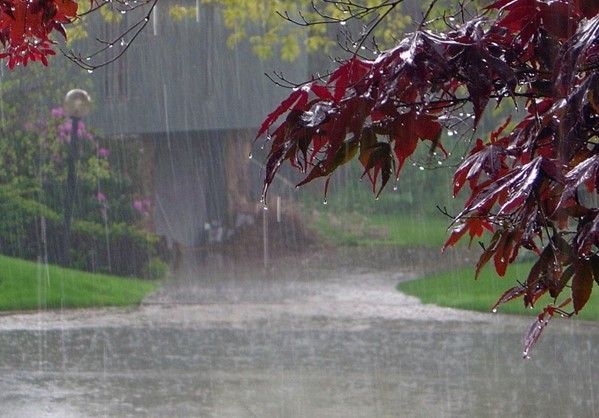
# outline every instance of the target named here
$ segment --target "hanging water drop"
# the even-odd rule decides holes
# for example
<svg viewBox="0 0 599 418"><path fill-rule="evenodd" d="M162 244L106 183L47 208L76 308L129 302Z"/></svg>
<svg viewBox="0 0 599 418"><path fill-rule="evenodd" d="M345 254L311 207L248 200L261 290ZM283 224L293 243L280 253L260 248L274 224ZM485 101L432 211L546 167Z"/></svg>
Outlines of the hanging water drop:
<svg viewBox="0 0 599 418"><path fill-rule="evenodd" d="M253 155L251 151L248 156L249 159L253 159Z"/></svg>

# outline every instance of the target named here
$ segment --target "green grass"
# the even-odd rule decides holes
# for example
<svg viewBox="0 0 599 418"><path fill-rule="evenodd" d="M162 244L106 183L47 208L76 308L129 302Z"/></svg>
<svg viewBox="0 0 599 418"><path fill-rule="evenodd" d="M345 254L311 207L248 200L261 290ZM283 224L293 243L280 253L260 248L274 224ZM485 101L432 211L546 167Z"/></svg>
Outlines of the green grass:
<svg viewBox="0 0 599 418"><path fill-rule="evenodd" d="M434 246L441 247L448 237L447 228L451 220L441 215L437 217L428 216L393 214L364 214L330 211L321 209L318 214L309 220L309 225L316 230L321 238L334 245L349 246L375 246L379 245L400 246L414 245L421 246Z"/></svg>
<svg viewBox="0 0 599 418"><path fill-rule="evenodd" d="M443 216L435 217L424 217L413 215L406 216L396 215L381 215L375 214L368 219L371 226L380 230L385 230L388 234L386 239L379 240L378 243L388 245L415 245L442 246L449 236L447 229L450 223L449 219Z"/></svg>
<svg viewBox="0 0 599 418"><path fill-rule="evenodd" d="M127 306L139 304L147 294L156 290L158 286L158 282L96 274L45 265L4 256L0 256L0 310L24 310L44 308L50 309L57 308L75 308L109 306Z"/></svg>
<svg viewBox="0 0 599 418"><path fill-rule="evenodd" d="M509 268L506 277L498 277L491 267L485 268L481 273L478 280L474 280L474 268L461 269L402 283L397 286L398 290L406 294L418 297L424 303L462 309L486 312L490 312L492 307L503 293L509 288L517 284L517 280L524 282L532 265L528 263L514 264ZM511 301L500 306L498 312L510 314L531 315L537 315L543 307L552 302L551 298L547 294L537 302L534 309L525 309L521 298ZM577 317L588 320L599 320L599 306L591 295L591 299ZM570 296L566 289L563 296ZM571 304L564 309L571 310Z"/></svg>

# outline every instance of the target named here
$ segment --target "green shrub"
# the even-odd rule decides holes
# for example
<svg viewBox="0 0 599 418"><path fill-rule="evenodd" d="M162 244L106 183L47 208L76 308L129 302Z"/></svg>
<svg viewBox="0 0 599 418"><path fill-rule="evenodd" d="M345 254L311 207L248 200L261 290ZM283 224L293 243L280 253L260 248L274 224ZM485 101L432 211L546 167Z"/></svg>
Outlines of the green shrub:
<svg viewBox="0 0 599 418"><path fill-rule="evenodd" d="M70 252L73 268L94 272L111 273L124 276L135 276L154 277L158 268L156 260L161 258L168 259L168 252L165 245L157 236L134 225L122 222L102 224L83 220L75 220L72 227L71 238L72 245ZM36 195L35 190L27 189L16 190L10 185L0 185L0 211L4 214L0 218L0 253L6 255L32 260L45 260L52 264L60 264L64 258L61 244L64 227L63 217L32 198ZM153 272L154 276L148 274L149 270Z"/></svg>
<svg viewBox="0 0 599 418"><path fill-rule="evenodd" d="M155 257L151 258L145 268L145 271L143 277L154 280L164 278L168 274L169 268L167 264L159 258Z"/></svg>

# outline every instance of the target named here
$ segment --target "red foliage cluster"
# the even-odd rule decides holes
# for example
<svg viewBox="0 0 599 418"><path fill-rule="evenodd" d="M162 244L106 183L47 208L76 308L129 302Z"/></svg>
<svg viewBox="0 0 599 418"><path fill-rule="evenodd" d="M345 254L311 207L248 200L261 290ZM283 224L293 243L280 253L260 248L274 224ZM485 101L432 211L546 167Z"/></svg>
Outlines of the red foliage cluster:
<svg viewBox="0 0 599 418"><path fill-rule="evenodd" d="M52 47L53 42L49 37L52 32L56 31L66 37L63 24L70 23L77 16L78 4L73 0L0 0L0 40L4 49L0 54L0 59L8 58L8 65L11 69L20 64L27 65L29 61L40 61L43 65L47 65L47 56L56 54Z"/></svg>
<svg viewBox="0 0 599 418"><path fill-rule="evenodd" d="M287 161L307 174L301 185L319 177L328 177L341 165L357 156L377 195L393 175L398 176L404 163L415 151L420 141L427 141L433 149L443 150L441 140L447 117L463 111L465 104L472 107L474 129L490 101L525 101L526 115L519 121L505 120L486 140L478 139L467 158L455 172L453 190L455 195L467 185L470 195L463 209L455 218L455 226L445 246L452 245L467 234L471 240L488 230L493 235L476 266L477 274L491 259L498 274L503 276L522 248L536 253L538 258L525 281L505 293L495 306L521 296L526 306L531 306L546 292L556 300L540 314L526 339L526 354L537 339L549 318L566 306L557 300L565 288L570 288L574 313L578 313L589 299L594 281L599 282L599 209L585 202L582 195L598 193L599 180L599 5L597 1L531 0L499 0L487 7L481 16L443 33L420 29L374 60L367 60L354 56L339 66L326 81L313 80L297 88L263 123L257 137L267 134L271 147L267 160L264 194L282 163Z"/></svg>

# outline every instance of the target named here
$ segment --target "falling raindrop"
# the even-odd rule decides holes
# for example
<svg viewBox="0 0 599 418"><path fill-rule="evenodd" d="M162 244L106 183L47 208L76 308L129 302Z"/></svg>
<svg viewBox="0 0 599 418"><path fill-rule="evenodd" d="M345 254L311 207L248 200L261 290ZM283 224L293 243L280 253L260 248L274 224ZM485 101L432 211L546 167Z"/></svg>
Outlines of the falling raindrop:
<svg viewBox="0 0 599 418"><path fill-rule="evenodd" d="M89 65L90 80L105 97L97 97L89 127L100 123L152 133L139 141L159 148L146 147L144 166L148 184L168 178L169 194L144 223L151 224L163 216L164 234L189 233L197 242L172 244L182 260L156 293L133 309L118 313L117 321L109 324L113 313L50 312L49 318L58 317L58 326L44 320L15 317L16 322L31 321L33 331L0 332L0 341L8 349L3 363L6 410L31 411L51 405L73 416L84 401L89 403L88 415L119 416L139 410L139 415L189 415L193 409L203 415L310 416L394 415L393 408L401 402L405 416L480 416L506 408L531 407L541 416L574 405L572 416L591 416L596 402L581 400L586 392L570 387L568 377L578 382L592 381L588 360L597 342L592 333L583 335L592 348L579 349L582 361L568 360L558 373L565 376L558 397L538 399L538 386L529 384L545 379L537 367L520 367L512 360L523 352L510 336L499 350L494 324L510 323L501 315L479 322L475 316L403 300L388 272L408 279L420 269L420 248L412 261L412 247L401 248L397 260L393 248L366 248L361 237L336 252L317 246L317 258L293 248L293 258L279 257L287 246L300 245L298 221L330 223L336 234L362 232L368 241L386 238L398 220L402 240L410 227L422 238L440 194L450 191L452 185L434 181L445 169L427 170L450 163L440 151L424 162L425 153L407 161L401 192L392 175L388 176L394 193L381 200L372 194L372 171L360 178L364 167L350 165L331 185L332 206L320 188L295 193L297 179L284 170L271 180L270 197L261 196L265 154L258 151L255 160L249 146L235 149L235 159L207 149L204 143L223 143L221 134L235 129L242 136L279 104L279 89L256 82L265 71L281 65L291 79L301 81L310 57L300 56L296 63L252 61L251 45L244 41L229 50L219 9L214 9L214 24L209 22L214 2L197 0L195 20L172 21L167 5L158 4L161 14L153 13L154 39L149 26L130 56L100 71ZM453 267L440 258L437 245L424 260L424 270L448 270ZM583 333L559 332L559 352L578 353L562 349ZM121 96L106 86L106 81L140 87ZM460 136L467 128L454 129L455 113L445 119L447 137ZM22 379L33 368L23 362L31 359L45 385L40 392L38 379ZM222 220L223 242L204 243L204 237L219 229ZM176 71L162 64L171 52L178 56ZM338 30L350 29L349 12L343 9L340 24ZM550 362L557 349L538 352L543 364ZM107 247L113 212L103 219ZM156 387L172 402L156 406ZM423 373L396 373L406 363ZM136 111L146 117L147 125L131 122ZM117 49L128 45L121 35L112 38ZM71 327L69 316L91 325ZM238 253L254 254L249 262L236 258ZM44 261L42 279L50 280L50 270ZM218 200L223 194L236 193L231 202ZM396 318L409 326L385 326ZM217 134L215 139L197 133L205 129ZM236 225L237 210L244 210L241 226ZM135 364L147 369L141 377L135 373ZM365 74L385 75L380 66ZM174 73L173 79L165 83L160 97L160 83ZM135 405L113 402L121 398L130 399ZM361 223L373 219L381 223L373 227ZM76 386L75 398L62 396ZM2 328L14 320L2 315ZM270 150L271 141L253 148ZM122 6L126 0L114 0L112 8ZM176 48L164 48L173 37ZM192 46L199 59L184 50ZM185 154L183 168L176 152ZM465 151L456 146L456 160ZM84 63L100 61L86 56ZM449 341L447 323L453 324ZM433 374L437 382L426 386ZM375 194L381 185L379 171ZM373 396L386 402L369 402ZM251 29L260 35L260 24ZM27 401L34 406L19 409ZM403 105L392 97L387 102ZM401 115L413 110L404 106ZM260 382L259 392L251 383ZM133 174L136 167L124 167Z"/></svg>

